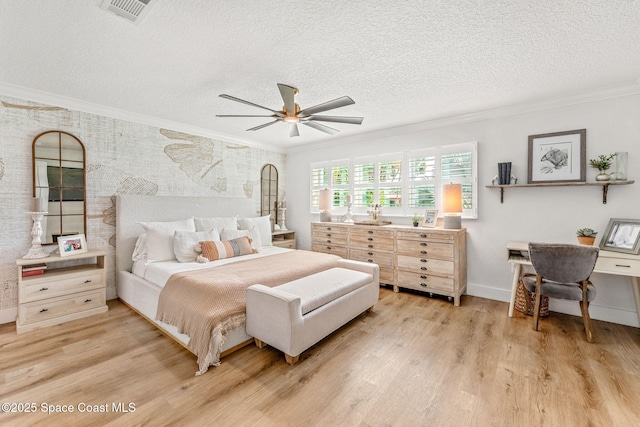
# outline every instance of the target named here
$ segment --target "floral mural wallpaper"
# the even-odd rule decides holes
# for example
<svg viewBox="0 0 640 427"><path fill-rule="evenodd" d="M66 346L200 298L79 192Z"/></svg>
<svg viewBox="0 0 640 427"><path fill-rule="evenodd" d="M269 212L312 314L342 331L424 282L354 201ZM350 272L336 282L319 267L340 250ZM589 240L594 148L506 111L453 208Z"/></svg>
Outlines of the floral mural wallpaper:
<svg viewBox="0 0 640 427"><path fill-rule="evenodd" d="M32 143L35 136L49 130L61 130L73 134L84 144L86 153L87 241L89 247L108 251L107 298L116 298L115 276L115 196L122 194L244 197L255 200L257 216L260 208L259 180L261 167L268 162L274 164L279 170L279 190L282 199L285 185L285 154L277 152L117 119L66 109L0 95L0 217L0 320L7 323L7 315L17 308L17 268L14 260L26 254L31 244L31 219L28 213L32 194Z"/></svg>

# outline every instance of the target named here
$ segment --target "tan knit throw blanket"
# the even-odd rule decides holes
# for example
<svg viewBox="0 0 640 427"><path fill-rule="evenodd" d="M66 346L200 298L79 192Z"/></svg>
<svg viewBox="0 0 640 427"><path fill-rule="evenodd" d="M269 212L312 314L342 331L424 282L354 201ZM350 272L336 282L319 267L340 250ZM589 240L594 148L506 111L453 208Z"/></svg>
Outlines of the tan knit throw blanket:
<svg viewBox="0 0 640 427"><path fill-rule="evenodd" d="M190 336L189 347L196 353L199 370L195 375L200 375L207 371L209 366L218 366L220 362L220 354L227 332L244 324L246 308L246 289L253 284L261 284L272 287L312 274L335 267L340 258L334 255L300 250L240 261L225 265L193 271L173 274L169 279L160 294L156 319L177 327L179 332Z"/></svg>

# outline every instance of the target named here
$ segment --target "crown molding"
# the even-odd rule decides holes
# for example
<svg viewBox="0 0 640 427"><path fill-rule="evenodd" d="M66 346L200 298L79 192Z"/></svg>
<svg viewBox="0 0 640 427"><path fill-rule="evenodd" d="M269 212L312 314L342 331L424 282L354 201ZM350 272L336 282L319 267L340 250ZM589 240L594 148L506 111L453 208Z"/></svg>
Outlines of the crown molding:
<svg viewBox="0 0 640 427"><path fill-rule="evenodd" d="M72 110L155 127L169 129L197 136L206 137L228 143L248 146L275 152L284 153L282 148L239 138L207 129L182 123L118 109L72 98L33 89L0 82L0 94L52 106L65 108Z"/></svg>
<svg viewBox="0 0 640 427"><path fill-rule="evenodd" d="M459 115L440 118L409 124L341 137L337 137L327 141L313 143L287 149L285 153L292 153L319 150L353 143L369 141L375 139L459 125L475 122L564 107L614 98L640 94L640 78L635 83L622 86L613 86L587 92L568 94L560 97L521 103Z"/></svg>

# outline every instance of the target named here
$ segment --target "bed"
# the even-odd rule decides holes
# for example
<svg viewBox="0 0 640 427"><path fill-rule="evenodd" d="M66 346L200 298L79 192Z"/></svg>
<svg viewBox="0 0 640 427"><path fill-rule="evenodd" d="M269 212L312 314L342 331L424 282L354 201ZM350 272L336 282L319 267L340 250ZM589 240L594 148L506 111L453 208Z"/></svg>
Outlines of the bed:
<svg viewBox="0 0 640 427"><path fill-rule="evenodd" d="M207 263L168 261L156 262L134 261L133 257L140 235L145 233L139 222L158 222L177 221L195 217L228 217L253 218L257 216L253 199L240 198L121 195L116 198L116 247L117 295L120 300L197 356L199 369L195 375L201 375L211 366L219 366L220 358L252 342L244 327L244 316L236 315L233 322L225 323L226 327L221 337L219 327L211 335L206 354L197 346L193 347L192 337L184 333L184 327L179 327L157 320L159 301L162 309L167 299L167 291L177 289L169 287L175 278L185 274L209 275L209 271L217 272L216 276L222 276L221 272L245 270L249 279L255 281L256 275L248 274L254 270L252 265L262 265L261 276L265 276L264 269L265 262L291 256L306 254L323 257L328 254L318 254L265 245L258 253L218 260ZM318 265L325 266L331 264L333 258L321 258ZM314 267L312 274L321 267ZM259 278L267 281L270 277ZM201 272L185 273L193 270ZM276 280L272 285L278 285Z"/></svg>

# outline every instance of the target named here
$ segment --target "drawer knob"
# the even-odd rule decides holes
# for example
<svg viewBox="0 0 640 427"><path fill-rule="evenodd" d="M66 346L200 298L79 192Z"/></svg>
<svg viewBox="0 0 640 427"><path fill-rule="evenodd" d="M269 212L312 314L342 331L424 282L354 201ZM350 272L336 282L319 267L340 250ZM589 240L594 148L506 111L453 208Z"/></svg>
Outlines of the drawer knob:
<svg viewBox="0 0 640 427"><path fill-rule="evenodd" d="M49 310L46 308L44 308L40 310L40 313L46 312Z"/></svg>
<svg viewBox="0 0 640 427"><path fill-rule="evenodd" d="M424 266L420 268L421 270L426 271L427 269L427 267L424 267Z"/></svg>
<svg viewBox="0 0 640 427"><path fill-rule="evenodd" d="M89 299L87 299L83 302L88 303L86 302L90 302L93 300Z"/></svg>
<svg viewBox="0 0 640 427"><path fill-rule="evenodd" d="M91 279L87 279L87 281L86 279L84 283L89 283L93 281Z"/></svg>
<svg viewBox="0 0 640 427"><path fill-rule="evenodd" d="M327 237L331 237L331 233L327 233L326 235Z"/></svg>
<svg viewBox="0 0 640 427"><path fill-rule="evenodd" d="M325 243L331 243L331 240L329 239L325 241L327 242Z"/></svg>
<svg viewBox="0 0 640 427"><path fill-rule="evenodd" d="M370 241L373 241L373 238L370 237L366 240Z"/></svg>
<svg viewBox="0 0 640 427"><path fill-rule="evenodd" d="M426 247L427 245L427 243L423 242L421 242L420 245Z"/></svg>
<svg viewBox="0 0 640 427"><path fill-rule="evenodd" d="M325 228L329 231L333 229L330 227Z"/></svg>
<svg viewBox="0 0 640 427"><path fill-rule="evenodd" d="M39 290L41 291L46 291L50 288L44 287Z"/></svg>
<svg viewBox="0 0 640 427"><path fill-rule="evenodd" d="M327 250L331 250L333 248L329 246L326 247Z"/></svg>
<svg viewBox="0 0 640 427"><path fill-rule="evenodd" d="M372 230L368 230L368 234L373 234L373 231Z"/></svg>
<svg viewBox="0 0 640 427"><path fill-rule="evenodd" d="M373 248L374 246L370 244L369 243L368 248Z"/></svg>
<svg viewBox="0 0 640 427"><path fill-rule="evenodd" d="M428 236L425 234L421 234L420 237L425 238Z"/></svg>
<svg viewBox="0 0 640 427"><path fill-rule="evenodd" d="M371 259L366 260L371 263L374 261Z"/></svg>
<svg viewBox="0 0 640 427"><path fill-rule="evenodd" d="M422 254L427 254L427 251L423 250L419 252Z"/></svg>
<svg viewBox="0 0 640 427"><path fill-rule="evenodd" d="M421 275L420 278L424 280L425 279L428 277L425 275Z"/></svg>
<svg viewBox="0 0 640 427"><path fill-rule="evenodd" d="M368 255L372 256L373 254L373 252L368 252Z"/></svg>
<svg viewBox="0 0 640 427"><path fill-rule="evenodd" d="M428 287L429 286L425 283L420 283L420 286L424 287Z"/></svg>
<svg viewBox="0 0 640 427"><path fill-rule="evenodd" d="M420 262L426 263L427 261L428 260L423 258L419 260L421 261Z"/></svg>

